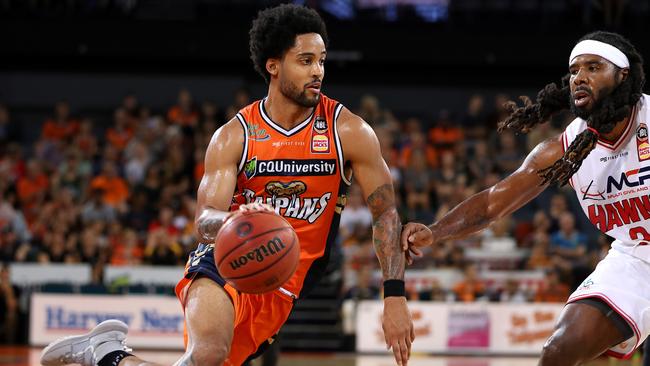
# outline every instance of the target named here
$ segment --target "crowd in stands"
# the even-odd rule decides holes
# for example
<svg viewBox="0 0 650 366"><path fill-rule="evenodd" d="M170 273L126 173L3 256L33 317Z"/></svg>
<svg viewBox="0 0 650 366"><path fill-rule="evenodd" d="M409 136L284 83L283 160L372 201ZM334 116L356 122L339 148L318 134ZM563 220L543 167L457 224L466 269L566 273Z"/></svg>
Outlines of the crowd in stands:
<svg viewBox="0 0 650 366"><path fill-rule="evenodd" d="M93 266L93 280L100 283L104 265L183 265L197 241L193 225L197 186L202 176L204 153L214 131L251 100L246 90L238 90L231 104L219 106L212 101L195 101L188 90L180 90L176 104L161 112L140 104L137 95L127 95L113 111L111 124L99 127L89 116L79 115L65 100L55 104L50 117L43 121L36 141L26 141L22 124L13 122L11 106L0 104L0 261L5 263L28 262L51 263L87 263ZM496 133L496 124L505 114L502 104L510 97L497 94L492 105L482 94L470 97L465 111L442 110L428 117L399 116L384 108L378 99L368 94L353 109L374 128L393 179L402 220L431 223L464 199L496 183L519 166L528 152L539 142L558 133L571 116L561 116L526 135L516 135L510 132ZM551 188L530 204L470 239L444 243L425 249L425 256L415 261L413 269L455 268L463 272L463 280L448 288L434 282L424 288L409 289L411 299L450 301L563 301L607 251L609 241L584 224L571 190ZM372 243L372 220L359 187L353 184L348 193L348 202L342 216L339 241L344 260L345 297L360 299L380 297L376 273L378 266ZM486 270L544 270L545 278L537 287L523 286L515 280L492 287L480 278ZM4 309L16 306L15 291L7 281L5 265L0 282Z"/></svg>

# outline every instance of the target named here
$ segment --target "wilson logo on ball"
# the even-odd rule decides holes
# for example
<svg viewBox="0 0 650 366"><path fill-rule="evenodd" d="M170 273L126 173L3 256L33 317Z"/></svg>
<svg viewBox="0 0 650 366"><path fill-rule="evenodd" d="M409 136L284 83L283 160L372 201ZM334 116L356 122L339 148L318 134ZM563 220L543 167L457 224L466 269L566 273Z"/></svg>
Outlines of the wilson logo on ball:
<svg viewBox="0 0 650 366"><path fill-rule="evenodd" d="M241 268L251 261L262 262L264 261L266 257L273 256L285 249L285 245L283 241L277 237L275 237L269 241L265 244L263 244L256 248L230 262L230 264L233 270L236 270Z"/></svg>

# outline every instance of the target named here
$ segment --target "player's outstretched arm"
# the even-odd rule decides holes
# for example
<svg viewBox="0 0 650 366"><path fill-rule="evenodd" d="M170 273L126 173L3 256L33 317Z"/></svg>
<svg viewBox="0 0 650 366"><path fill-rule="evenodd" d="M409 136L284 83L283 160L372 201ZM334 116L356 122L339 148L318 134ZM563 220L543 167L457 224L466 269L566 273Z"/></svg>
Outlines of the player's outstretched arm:
<svg viewBox="0 0 650 366"><path fill-rule="evenodd" d="M386 284L401 286L403 293L403 282L405 266L405 254L399 243L401 224L396 207L391 175L387 166L381 155L378 139L371 127L360 118L344 108L339 118L338 130L342 143L345 158L351 163L354 175L366 198L366 202L373 216L373 242L382 270L384 281L393 281ZM407 365L414 336L414 331L411 316L406 303L406 298L403 294L399 297L399 287L396 292L385 286L384 310L382 322L387 347L392 349L398 365Z"/></svg>
<svg viewBox="0 0 650 366"><path fill-rule="evenodd" d="M200 239L207 243L212 243L225 218L229 215L229 209L235 188L244 141L244 131L238 120L235 117L215 132L206 151L205 162L205 170L197 192L197 203L195 217L195 222Z"/></svg>
<svg viewBox="0 0 650 366"><path fill-rule="evenodd" d="M513 212L540 194L548 185L542 185L542 178L538 175L538 171L551 165L563 156L563 148L560 136L548 139L541 143L529 154L520 168L503 180L491 187L470 197L454 208L438 221L429 226L413 223L406 224L401 239L403 249L410 248L416 256L422 255L417 248L431 245L435 242L464 238L486 228L489 224L502 217Z"/></svg>

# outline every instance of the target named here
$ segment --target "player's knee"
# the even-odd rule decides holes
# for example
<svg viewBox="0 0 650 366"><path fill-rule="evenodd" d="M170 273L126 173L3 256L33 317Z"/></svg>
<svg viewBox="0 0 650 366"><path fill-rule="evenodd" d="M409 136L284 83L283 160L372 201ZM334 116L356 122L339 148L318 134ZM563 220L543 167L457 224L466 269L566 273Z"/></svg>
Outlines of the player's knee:
<svg viewBox="0 0 650 366"><path fill-rule="evenodd" d="M556 366L560 365L565 366L570 366L577 365L579 361L579 355L576 353L577 349L569 344L570 340L566 338L566 333L563 328L556 329L556 330L546 342L543 347L540 359L539 366Z"/></svg>
<svg viewBox="0 0 650 366"><path fill-rule="evenodd" d="M213 365L218 366L223 365L228 356L229 352L229 347L226 345L213 345L210 347L196 347L192 352L192 357L194 364L199 365Z"/></svg>

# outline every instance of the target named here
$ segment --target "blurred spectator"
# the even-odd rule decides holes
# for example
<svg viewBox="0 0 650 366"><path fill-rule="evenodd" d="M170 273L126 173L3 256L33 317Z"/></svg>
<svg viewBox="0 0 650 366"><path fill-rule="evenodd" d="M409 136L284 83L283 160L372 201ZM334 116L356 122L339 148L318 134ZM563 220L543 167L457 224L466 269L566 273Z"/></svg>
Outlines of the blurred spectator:
<svg viewBox="0 0 650 366"><path fill-rule="evenodd" d="M532 270L545 270L549 269L553 267L553 261L549 254L549 237L547 233L540 231L536 231L534 235L531 253L526 265L526 268Z"/></svg>
<svg viewBox="0 0 650 366"><path fill-rule="evenodd" d="M491 224L488 229L484 230L482 234L482 240L481 244L483 249L492 252L508 252L516 249L516 242L511 234L512 220L510 216L506 216Z"/></svg>
<svg viewBox="0 0 650 366"><path fill-rule="evenodd" d="M463 302L473 302L485 294L485 286L479 278L478 273L478 267L474 264L468 264L464 270L464 279L453 287L453 290L456 295L457 300Z"/></svg>
<svg viewBox="0 0 650 366"><path fill-rule="evenodd" d="M475 94L470 97L468 104L466 113L462 120L462 124L465 132L464 134L466 139L472 141L472 146L475 141L485 140L487 136L486 125L486 115L484 109L485 100L483 96L479 94Z"/></svg>
<svg viewBox="0 0 650 366"><path fill-rule="evenodd" d="M561 216L565 213L569 211L568 204L565 196L561 193L557 193L552 196L550 204L549 211L550 225L549 232L554 232L559 230L559 224Z"/></svg>
<svg viewBox="0 0 650 366"><path fill-rule="evenodd" d="M74 141L74 145L81 151L83 159L88 160L94 158L98 151L98 147L97 138L93 133L93 123L91 119L86 118L81 121L79 134L75 137Z"/></svg>
<svg viewBox="0 0 650 366"><path fill-rule="evenodd" d="M173 124L181 126L188 126L195 127L198 123L199 115L194 106L191 93L186 89L181 89L178 95L177 104L170 108L167 114L167 119Z"/></svg>
<svg viewBox="0 0 650 366"><path fill-rule="evenodd" d="M4 263L0 269L0 341L5 344L13 344L17 341L16 337L18 326L19 305L18 302L20 296L19 289L10 283L9 267Z"/></svg>
<svg viewBox="0 0 650 366"><path fill-rule="evenodd" d="M437 152L441 153L445 151L453 150L455 145L463 139L463 131L456 123L451 120L451 116L449 110L441 110L439 113L438 118L433 127L429 131L429 138Z"/></svg>
<svg viewBox="0 0 650 366"><path fill-rule="evenodd" d="M551 248L552 252L569 261L575 261L583 257L586 253L586 236L575 229L575 218L573 213L566 212L560 215L559 230L551 235Z"/></svg>
<svg viewBox="0 0 650 366"><path fill-rule="evenodd" d="M484 141L477 141L473 146L473 153L471 158L467 161L469 173L472 181L483 181L488 174L494 170L495 166L495 161L488 148L488 144Z"/></svg>
<svg viewBox="0 0 650 366"><path fill-rule="evenodd" d="M508 279L505 284L499 295L499 302L524 303L528 301L528 296L524 290L521 287L519 283L516 279Z"/></svg>
<svg viewBox="0 0 650 366"><path fill-rule="evenodd" d="M504 131L499 134L499 147L495 155L496 164L502 174L506 175L510 174L519 168L524 158L524 156L517 146L516 137L512 131Z"/></svg>
<svg viewBox="0 0 650 366"><path fill-rule="evenodd" d="M406 194L406 202L410 219L424 222L428 222L432 221L432 217L430 195L433 179L433 175L426 162L426 159L421 150L416 150L411 157L409 164L404 173L404 186Z"/></svg>
<svg viewBox="0 0 650 366"><path fill-rule="evenodd" d="M70 117L70 108L68 103L64 101L61 101L55 104L54 115L51 119L46 120L42 128L42 139L49 141L70 141L79 130L79 123Z"/></svg>
<svg viewBox="0 0 650 366"><path fill-rule="evenodd" d="M545 279L535 296L535 302L550 302L565 303L570 294L569 287L565 284L560 282L559 273L555 270L547 270L546 272Z"/></svg>
<svg viewBox="0 0 650 366"><path fill-rule="evenodd" d="M116 225L114 229L115 231L109 238L110 248L111 252L110 261L111 265L129 265L129 266L141 264L144 253L143 248L139 245L137 233L131 229L122 229L121 225Z"/></svg>
<svg viewBox="0 0 650 366"><path fill-rule="evenodd" d="M429 167L434 168L438 166L438 155L435 149L426 141L426 137L418 130L410 133L407 144L402 149L401 156L402 166L406 168L410 164L412 155L416 152L423 154ZM420 121L416 120L418 124L418 126Z"/></svg>
<svg viewBox="0 0 650 366"><path fill-rule="evenodd" d="M152 231L148 234L146 247L144 253L144 259L146 263L154 265L177 265L182 262L180 256L183 252L181 247L175 240L176 236L171 236L166 233L165 230L159 229Z"/></svg>
<svg viewBox="0 0 650 366"><path fill-rule="evenodd" d="M129 195L129 188L125 180L118 176L116 165L110 162L105 162L103 166L102 173L93 179L90 184L91 189L102 190L103 192L103 202L121 212L125 211L126 207L126 201Z"/></svg>
<svg viewBox="0 0 650 366"><path fill-rule="evenodd" d="M134 93L129 93L123 98L121 108L126 112L128 121L128 127L132 129L134 128L138 121L140 116L140 106L137 97Z"/></svg>
<svg viewBox="0 0 650 366"><path fill-rule="evenodd" d="M151 159L147 147L139 141L134 141L129 147L128 151L125 157L126 161L125 172L126 180L131 186L135 186L139 184L144 180L146 171Z"/></svg>
<svg viewBox="0 0 650 366"><path fill-rule="evenodd" d="M124 150L133 136L134 132L132 127L130 127L130 118L127 111L123 108L117 108L114 113L114 126L106 131L106 140L118 151Z"/></svg>
<svg viewBox="0 0 650 366"><path fill-rule="evenodd" d="M374 96L370 95L365 95L361 98L359 110L358 109L357 114L374 128L382 124L383 121L381 108L380 108L378 99Z"/></svg>
<svg viewBox="0 0 650 366"><path fill-rule="evenodd" d="M460 176L458 167L459 161L455 159L453 152L449 151L445 151L441 154L440 165L441 165L439 169L434 171L433 175L426 178L430 179L431 184L435 184L435 190L439 203L443 203L452 204L452 197L458 187L459 177Z"/></svg>
<svg viewBox="0 0 650 366"><path fill-rule="evenodd" d="M372 278L373 274L373 268L369 266L363 266L356 271L356 285L352 286L344 295L344 299L352 299L357 301L366 300L373 300L379 298L380 290L377 286L373 284Z"/></svg>
<svg viewBox="0 0 650 366"><path fill-rule="evenodd" d="M448 300L448 294L447 290L443 288L438 280L434 278L431 282L431 287L429 290L421 291L419 295L419 300L428 301L444 302Z"/></svg>
<svg viewBox="0 0 650 366"><path fill-rule="evenodd" d="M496 94L494 102L494 108L492 112L488 114L486 121L486 125L488 136L493 135L497 133L497 128L498 122L503 121L509 114L505 106L510 99L508 95L502 94Z"/></svg>
<svg viewBox="0 0 650 366"><path fill-rule="evenodd" d="M16 187L19 201L21 204L28 223L34 218L37 213L34 211L38 202L42 202L49 187L49 179L43 170L39 161L35 160L28 160L26 175L18 179Z"/></svg>
<svg viewBox="0 0 650 366"><path fill-rule="evenodd" d="M371 228L373 220L372 215L365 204L361 189L357 184L353 184L348 190L346 206L344 210L342 211L340 221L340 233L342 240L346 240L357 228L360 230L367 230Z"/></svg>
<svg viewBox="0 0 650 366"><path fill-rule="evenodd" d="M117 216L115 209L110 205L105 202L104 197L105 194L103 188L92 188L89 196L89 201L84 206L81 213L81 218L83 223L86 224L98 221L109 223L115 220Z"/></svg>
<svg viewBox="0 0 650 366"><path fill-rule="evenodd" d="M66 159L59 165L56 180L53 184L58 189L69 189L75 199L80 199L85 191L88 179L92 173L92 167L89 161L85 160L82 160L82 155L80 151L71 147L66 153Z"/></svg>

